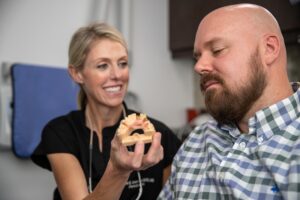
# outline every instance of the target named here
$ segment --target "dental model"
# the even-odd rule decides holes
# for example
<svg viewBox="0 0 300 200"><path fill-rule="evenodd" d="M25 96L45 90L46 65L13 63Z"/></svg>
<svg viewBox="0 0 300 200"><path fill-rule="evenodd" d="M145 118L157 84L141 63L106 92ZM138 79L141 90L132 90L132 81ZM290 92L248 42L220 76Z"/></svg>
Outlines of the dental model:
<svg viewBox="0 0 300 200"><path fill-rule="evenodd" d="M152 138L155 131L155 129L152 123L148 120L146 115L144 114L140 114L138 115L134 113L134 114L129 115L124 119L121 121L120 125L117 130L117 135L119 138L122 144L126 145L124 146L129 146L135 144L136 142L141 140L145 143L150 143L152 142ZM143 134L136 133L133 131L139 130L139 129L143 130Z"/></svg>

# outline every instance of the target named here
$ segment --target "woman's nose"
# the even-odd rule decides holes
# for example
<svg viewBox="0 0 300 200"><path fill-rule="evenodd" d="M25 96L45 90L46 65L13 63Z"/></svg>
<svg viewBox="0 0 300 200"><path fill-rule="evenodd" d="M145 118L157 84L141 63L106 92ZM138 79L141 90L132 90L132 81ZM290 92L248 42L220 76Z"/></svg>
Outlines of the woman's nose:
<svg viewBox="0 0 300 200"><path fill-rule="evenodd" d="M110 73L111 78L120 78L121 74L121 70L118 66L117 63L115 66L114 64L111 68Z"/></svg>

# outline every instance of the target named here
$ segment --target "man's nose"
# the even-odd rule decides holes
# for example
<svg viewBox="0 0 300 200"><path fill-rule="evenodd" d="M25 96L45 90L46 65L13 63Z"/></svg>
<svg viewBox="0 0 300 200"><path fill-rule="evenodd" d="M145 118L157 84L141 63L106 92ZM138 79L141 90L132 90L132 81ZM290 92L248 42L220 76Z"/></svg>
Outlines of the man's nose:
<svg viewBox="0 0 300 200"><path fill-rule="evenodd" d="M199 74L201 75L202 74L211 72L213 69L212 58L210 56L203 54L197 61L194 66L194 70Z"/></svg>

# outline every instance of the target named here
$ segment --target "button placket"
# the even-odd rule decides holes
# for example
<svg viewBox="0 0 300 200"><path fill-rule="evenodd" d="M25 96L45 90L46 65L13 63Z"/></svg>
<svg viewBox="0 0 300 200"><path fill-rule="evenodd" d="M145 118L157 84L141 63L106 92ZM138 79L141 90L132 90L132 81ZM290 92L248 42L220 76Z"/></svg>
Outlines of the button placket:
<svg viewBox="0 0 300 200"><path fill-rule="evenodd" d="M259 136L261 137L258 137L258 144L262 144L264 140L263 136Z"/></svg>
<svg viewBox="0 0 300 200"><path fill-rule="evenodd" d="M239 145L240 150L244 150L246 147L246 142L240 142Z"/></svg>

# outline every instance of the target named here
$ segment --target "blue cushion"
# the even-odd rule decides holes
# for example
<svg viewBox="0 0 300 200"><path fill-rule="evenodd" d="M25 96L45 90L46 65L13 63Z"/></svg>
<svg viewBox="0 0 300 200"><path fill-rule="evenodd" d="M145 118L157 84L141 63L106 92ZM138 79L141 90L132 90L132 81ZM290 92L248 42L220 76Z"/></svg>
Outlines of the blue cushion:
<svg viewBox="0 0 300 200"><path fill-rule="evenodd" d="M68 74L67 69L54 67L23 64L13 64L12 69L13 105L12 122L12 145L15 155L22 158L29 158L40 141L42 129L48 121L58 116L66 113L77 108L77 95L79 87L71 79Z"/></svg>

